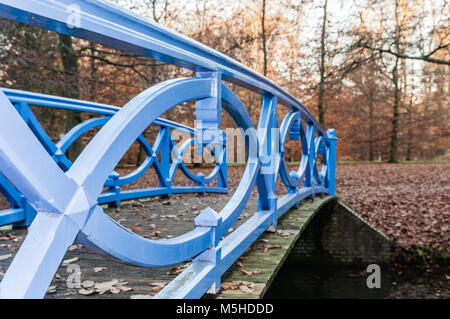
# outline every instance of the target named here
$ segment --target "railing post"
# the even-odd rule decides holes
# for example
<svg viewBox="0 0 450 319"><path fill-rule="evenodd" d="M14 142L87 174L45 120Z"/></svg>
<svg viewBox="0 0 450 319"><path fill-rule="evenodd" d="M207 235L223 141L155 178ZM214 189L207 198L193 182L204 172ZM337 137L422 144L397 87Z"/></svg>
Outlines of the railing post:
<svg viewBox="0 0 450 319"><path fill-rule="evenodd" d="M299 140L300 138L300 130L301 112L296 110L294 106L291 106L291 112L296 112L295 118L294 119L290 127L289 128L289 135L291 140ZM292 194L297 192L298 191L297 187L288 187L288 193ZM285 148L285 144L284 144L282 145L281 146L281 151L284 157ZM294 205L297 209L299 205L299 202L298 202ZM291 177L294 178L295 174L292 174Z"/></svg>
<svg viewBox="0 0 450 319"><path fill-rule="evenodd" d="M160 151L161 153L161 171L164 181L161 186L166 187L168 191L166 195L161 196L161 198L171 197L172 192L171 191L172 185L169 177L170 171L171 144L171 133L169 127L161 127L160 130L162 130L162 138Z"/></svg>
<svg viewBox="0 0 450 319"><path fill-rule="evenodd" d="M198 185L201 189L201 194L205 195L205 185L204 180L205 176L204 173L201 172L197 174L197 176L199 179L198 183L197 181L197 187Z"/></svg>
<svg viewBox="0 0 450 319"><path fill-rule="evenodd" d="M314 198L314 175L313 171L314 167L315 147L314 139L315 127L314 123L308 119L307 122L307 131L306 135L308 147L308 163L307 168L305 174L305 179L304 186L306 187L310 187L312 193L310 198Z"/></svg>
<svg viewBox="0 0 450 319"><path fill-rule="evenodd" d="M329 147L328 170L328 191L329 195L334 196L335 194L335 178L336 162L337 154L336 156L337 148L337 137L335 129L328 129L326 133L327 133L327 137L329 141Z"/></svg>
<svg viewBox="0 0 450 319"><path fill-rule="evenodd" d="M259 151L258 155L260 163L260 172L257 177L257 183L259 196L258 199L258 211L270 211L272 214L272 224L275 231L276 229L276 208L277 204L276 187L275 182L278 171L277 164L277 157L280 151L277 105L277 97L267 92L263 92L262 105L261 113L258 126L258 135Z"/></svg>
<svg viewBox="0 0 450 319"><path fill-rule="evenodd" d="M112 180L113 184L113 185L108 187L108 192L111 192L115 194L115 197L114 204L110 203L107 205L110 207L116 206L120 206L121 201L120 198L120 187L118 184L118 180L120 176L117 172L113 171L110 175L109 178Z"/></svg>
<svg viewBox="0 0 450 319"><path fill-rule="evenodd" d="M195 107L196 125L196 129L198 130L198 134L195 139L195 147L197 154L203 154L203 146L212 143L220 143L220 123L222 110L221 95L221 72L212 72L197 72L197 77L204 78L212 78L212 83L211 92L212 97L196 101Z"/></svg>
<svg viewBox="0 0 450 319"><path fill-rule="evenodd" d="M218 158L220 162L219 161L220 170L218 176L217 186L219 187L228 188L227 171L227 154L226 150L227 144L226 135L225 131L221 131L220 138L216 148L216 154L217 154L216 158Z"/></svg>

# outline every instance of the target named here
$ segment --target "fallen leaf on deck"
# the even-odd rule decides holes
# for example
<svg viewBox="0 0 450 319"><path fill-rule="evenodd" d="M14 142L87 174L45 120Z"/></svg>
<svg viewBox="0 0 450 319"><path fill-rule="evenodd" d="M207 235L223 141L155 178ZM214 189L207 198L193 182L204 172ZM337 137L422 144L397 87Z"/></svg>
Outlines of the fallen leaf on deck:
<svg viewBox="0 0 450 319"><path fill-rule="evenodd" d="M180 267L183 268L188 268L192 263L193 262L188 262L184 264Z"/></svg>
<svg viewBox="0 0 450 319"><path fill-rule="evenodd" d="M110 289L110 293L115 294L117 294L121 292L121 289L113 287L114 288Z"/></svg>
<svg viewBox="0 0 450 319"><path fill-rule="evenodd" d="M254 292L251 289L244 285L240 285L242 286L239 286L239 289L243 292L248 294L252 294Z"/></svg>
<svg viewBox="0 0 450 319"><path fill-rule="evenodd" d="M167 282L151 282L150 285L152 286L156 286L154 287L159 286L163 285L163 286L167 284Z"/></svg>
<svg viewBox="0 0 450 319"><path fill-rule="evenodd" d="M238 287L235 285L223 283L221 285L221 289L225 290L229 290L234 288L235 289Z"/></svg>
<svg viewBox="0 0 450 319"><path fill-rule="evenodd" d="M79 257L75 257L73 258L68 259L64 260L63 259L62 266L66 266L70 264L71 263L75 262L79 260Z"/></svg>
<svg viewBox="0 0 450 319"><path fill-rule="evenodd" d="M83 288L90 288L94 286L94 282L91 280L86 280L81 283L81 284Z"/></svg>
<svg viewBox="0 0 450 319"><path fill-rule="evenodd" d="M178 267L173 267L171 271L165 274L170 275L177 275L183 272L184 270L185 269L181 269Z"/></svg>
<svg viewBox="0 0 450 319"><path fill-rule="evenodd" d="M250 288L254 288L255 287L255 283L253 282L246 281L242 281L241 280L240 285L244 285Z"/></svg>
<svg viewBox="0 0 450 319"><path fill-rule="evenodd" d="M120 288L125 286L129 283L126 281L121 281L123 282L118 282L115 286Z"/></svg>
<svg viewBox="0 0 450 319"><path fill-rule="evenodd" d="M93 269L95 273L102 271L108 268L106 267L94 267Z"/></svg>
<svg viewBox="0 0 450 319"><path fill-rule="evenodd" d="M163 289L165 285L161 285L156 287L155 288L154 286L153 291L158 292Z"/></svg>
<svg viewBox="0 0 450 319"><path fill-rule="evenodd" d="M281 248L281 245L266 245L266 246L262 248L262 252L264 253L269 251L271 249L276 249Z"/></svg>
<svg viewBox="0 0 450 319"><path fill-rule="evenodd" d="M132 231L136 233L137 232L141 232L142 230L142 228L140 227L134 227L133 226Z"/></svg>
<svg viewBox="0 0 450 319"><path fill-rule="evenodd" d="M102 294L111 290L114 289L114 284L115 286L118 282L118 280L117 279L113 279L113 280L105 282L99 283L95 283L94 289L95 287L95 292Z"/></svg>
<svg viewBox="0 0 450 319"><path fill-rule="evenodd" d="M89 295L94 294L95 290L93 289L82 289L78 290L78 293L82 295Z"/></svg>
<svg viewBox="0 0 450 319"><path fill-rule="evenodd" d="M252 271L248 271L244 269L241 269L241 272L246 275L251 275L254 273Z"/></svg>
<svg viewBox="0 0 450 319"><path fill-rule="evenodd" d="M72 245L67 249L70 251L77 250L75 249L80 249L80 246L76 244Z"/></svg>
<svg viewBox="0 0 450 319"><path fill-rule="evenodd" d="M9 254L5 255L1 255L0 257L0 261L3 260L5 260L12 257L12 254Z"/></svg>
<svg viewBox="0 0 450 319"><path fill-rule="evenodd" d="M51 294L56 292L56 288L58 287L54 286L49 286L47 290L47 293Z"/></svg>

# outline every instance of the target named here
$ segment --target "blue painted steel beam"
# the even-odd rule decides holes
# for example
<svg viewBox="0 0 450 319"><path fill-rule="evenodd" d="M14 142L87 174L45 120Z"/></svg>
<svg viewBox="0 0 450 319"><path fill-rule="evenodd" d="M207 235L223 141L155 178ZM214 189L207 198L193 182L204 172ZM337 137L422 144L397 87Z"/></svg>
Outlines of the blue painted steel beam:
<svg viewBox="0 0 450 319"><path fill-rule="evenodd" d="M21 195L16 188L12 186L10 182L1 174L0 175L0 191L5 197L11 205L11 206L16 207L14 206L20 205L21 199Z"/></svg>
<svg viewBox="0 0 450 319"><path fill-rule="evenodd" d="M25 212L23 208L12 208L0 211L0 225L14 224L15 223L25 220Z"/></svg>
<svg viewBox="0 0 450 319"><path fill-rule="evenodd" d="M158 187L121 191L120 193L106 192L101 194L98 199L98 204L103 204L113 202L117 200L121 201L133 199L146 197L159 196L171 194L176 194L199 193L203 192L212 193L227 193L229 189L225 187L201 186L173 186L169 188L167 187Z"/></svg>
<svg viewBox="0 0 450 319"><path fill-rule="evenodd" d="M31 105L57 108L77 111L101 114L106 115L113 115L122 108L121 107L99 103L57 96L26 91L0 87L3 92L9 99L13 103L25 103ZM195 133L195 129L185 125L162 118L157 118L153 124L183 131L194 134Z"/></svg>

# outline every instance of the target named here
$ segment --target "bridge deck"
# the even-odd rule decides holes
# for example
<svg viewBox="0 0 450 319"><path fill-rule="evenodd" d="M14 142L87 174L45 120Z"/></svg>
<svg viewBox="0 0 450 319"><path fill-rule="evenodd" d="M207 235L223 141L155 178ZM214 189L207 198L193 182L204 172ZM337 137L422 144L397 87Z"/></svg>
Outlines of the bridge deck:
<svg viewBox="0 0 450 319"><path fill-rule="evenodd" d="M73 245L67 252L45 298L151 298L162 286L176 277L189 262L176 265L172 267L150 268L137 267L93 253L80 245ZM306 201L296 210L289 211L280 219L277 233L265 232L245 254L223 277L223 289L217 298L257 298L262 296L307 223L321 205L327 201L328 197L324 199L317 198L314 202ZM169 199L150 198L145 200L123 202L120 209L110 208L106 209L107 213L117 221L143 236L154 239L159 238L163 239L182 234L193 228L193 220L197 213L207 206L219 211L228 200L229 196L219 195L195 196L184 196L177 195ZM0 231L0 279L26 236L26 230ZM251 198L236 227L255 212L257 207L256 198ZM67 288L67 278L73 274L79 266L81 287ZM114 285L113 279L119 281Z"/></svg>

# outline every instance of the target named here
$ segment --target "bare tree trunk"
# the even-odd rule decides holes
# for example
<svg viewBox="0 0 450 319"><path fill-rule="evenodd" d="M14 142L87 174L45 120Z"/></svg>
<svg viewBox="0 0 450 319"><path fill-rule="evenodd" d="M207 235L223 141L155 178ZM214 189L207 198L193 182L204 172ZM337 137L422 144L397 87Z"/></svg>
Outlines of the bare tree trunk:
<svg viewBox="0 0 450 319"><path fill-rule="evenodd" d="M265 21L266 5L266 0L262 0L262 8L261 27L263 56L263 75L266 76L267 74L267 49L266 44L267 46L266 39Z"/></svg>
<svg viewBox="0 0 450 319"><path fill-rule="evenodd" d="M408 134L406 161L411 161L412 159L412 155L414 143L414 137L415 113L413 113L413 93L411 93L409 100L408 106L406 107L407 111L408 121ZM414 84L411 89L411 92L415 92L414 91Z"/></svg>
<svg viewBox="0 0 450 319"><path fill-rule="evenodd" d="M399 110L401 89L399 85L399 73L398 68L399 62L399 58L400 57L396 56L394 66L392 72L392 79L394 86L394 94L393 115L392 120L391 143L390 157L389 162L392 163L397 163L398 161L397 153L398 147L399 118ZM396 52L400 54L400 28L398 14L398 0L395 3L396 28L395 32L395 44Z"/></svg>
<svg viewBox="0 0 450 319"><path fill-rule="evenodd" d="M325 0L323 10L323 17L321 34L320 51L320 58L319 69L320 77L318 97L318 112L319 120L320 124L324 125L325 121L325 110L326 108L324 99L325 97L325 77L326 79L325 72L326 72L325 67L326 50L325 45L326 30L327 12L327 4L328 0Z"/></svg>
<svg viewBox="0 0 450 319"><path fill-rule="evenodd" d="M373 139L374 141L373 132L373 85L371 85L371 87L369 95L369 161L373 161L374 159L374 146Z"/></svg>
<svg viewBox="0 0 450 319"><path fill-rule="evenodd" d="M399 114L400 94L400 90L398 80L398 57L396 60L392 73L393 78L392 78L394 85L394 94L393 115L392 120L391 143L390 157L389 161L391 163L398 163L397 153L398 143L399 119Z"/></svg>
<svg viewBox="0 0 450 319"><path fill-rule="evenodd" d="M68 80L65 86L64 95L71 98L79 98L78 75L78 56L72 46L72 39L69 35L59 34L59 50L64 69L68 76ZM78 124L82 122L81 113L76 111L67 111L66 118L66 132ZM69 148L67 151L67 155L70 160L74 161L82 151L83 147L82 140L78 138Z"/></svg>
<svg viewBox="0 0 450 319"><path fill-rule="evenodd" d="M95 49L95 44L94 42L90 42L90 50L91 54L90 63L90 75L91 79L90 94L90 99L94 101L96 100L96 94L97 74L96 60L95 58L96 54Z"/></svg>

